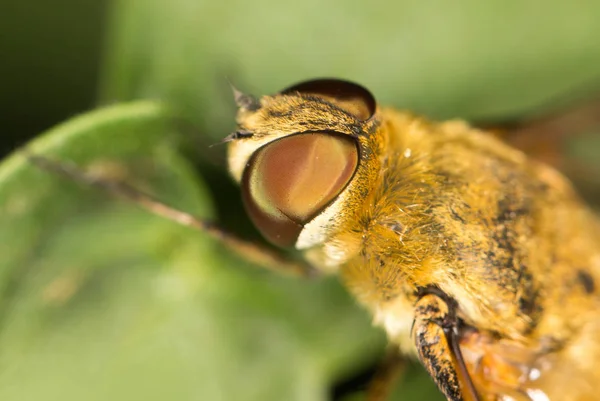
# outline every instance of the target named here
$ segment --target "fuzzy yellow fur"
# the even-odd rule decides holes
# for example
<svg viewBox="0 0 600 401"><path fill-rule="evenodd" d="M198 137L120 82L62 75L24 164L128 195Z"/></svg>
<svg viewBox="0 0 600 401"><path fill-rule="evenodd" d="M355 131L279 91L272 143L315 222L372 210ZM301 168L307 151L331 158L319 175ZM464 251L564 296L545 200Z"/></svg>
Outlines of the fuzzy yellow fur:
<svg viewBox="0 0 600 401"><path fill-rule="evenodd" d="M465 352L475 356L469 368L480 391L488 399L513 392L520 394L540 388L552 400L593 400L600 387L600 370L595 366L600 357L600 233L596 216L583 204L566 179L552 168L533 161L488 133L477 130L460 121L434 123L411 114L390 109L380 109L368 121L360 121L336 106L335 99L295 95L276 95L261 98L258 110L240 110L238 117L239 128L253 136L233 141L229 148L232 174L239 180L250 157L257 148L290 134L309 131L334 132L355 138L360 152L359 167L348 186L315 221L307 224L301 236L307 259L323 271L338 272L349 289L374 315L375 322L385 327L391 339L407 353L415 354L410 334L418 289L434 286L456 301L458 317L483 340L463 345ZM507 373L491 384L476 371L478 361L495 360L489 367L518 366L521 370L541 372L541 376L519 378ZM577 376L578 389L566 392L571 376Z"/></svg>

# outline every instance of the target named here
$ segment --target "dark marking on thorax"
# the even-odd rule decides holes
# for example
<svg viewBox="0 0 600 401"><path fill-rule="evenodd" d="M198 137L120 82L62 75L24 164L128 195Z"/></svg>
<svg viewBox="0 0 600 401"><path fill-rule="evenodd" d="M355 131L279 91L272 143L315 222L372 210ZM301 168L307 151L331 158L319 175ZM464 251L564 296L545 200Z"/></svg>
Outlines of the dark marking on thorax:
<svg viewBox="0 0 600 401"><path fill-rule="evenodd" d="M587 294L591 294L595 292L596 287L594 278L586 271L581 269L577 271L577 277L584 290Z"/></svg>

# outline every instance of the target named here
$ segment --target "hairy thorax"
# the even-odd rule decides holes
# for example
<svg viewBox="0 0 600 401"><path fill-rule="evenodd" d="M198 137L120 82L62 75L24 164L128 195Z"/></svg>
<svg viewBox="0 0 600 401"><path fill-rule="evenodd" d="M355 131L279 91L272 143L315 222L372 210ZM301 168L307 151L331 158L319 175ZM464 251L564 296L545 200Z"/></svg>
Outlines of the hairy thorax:
<svg viewBox="0 0 600 401"><path fill-rule="evenodd" d="M376 323L383 326L392 340L411 353L413 346L409 340L413 316L413 306L420 288L435 286L457 301L459 315L466 327L474 328L492 343L501 339L528 350L532 358L562 348L567 339L575 338L586 322L586 312L599 306L594 283L600 282L600 236L596 225L588 223L596 218L579 200L569 184L560 174L545 166L529 160L520 152L507 146L490 134L473 129L461 121L434 124L407 114L384 109L379 141L387 145L379 156L381 166L377 181L353 216L346 216L344 226L321 248L311 251L313 259L327 265L328 254L345 255L339 268L347 287L374 315ZM581 312L573 316L574 307Z"/></svg>

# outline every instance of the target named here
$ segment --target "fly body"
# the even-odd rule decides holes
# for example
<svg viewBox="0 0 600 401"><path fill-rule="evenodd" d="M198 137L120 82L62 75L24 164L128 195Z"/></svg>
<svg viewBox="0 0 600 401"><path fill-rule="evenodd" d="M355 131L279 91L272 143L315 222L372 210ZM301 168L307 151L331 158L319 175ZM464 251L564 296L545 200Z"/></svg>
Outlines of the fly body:
<svg viewBox="0 0 600 401"><path fill-rule="evenodd" d="M600 281L600 230L596 216L580 199L568 181L557 170L533 160L487 132L473 128L461 121L435 123L407 112L377 106L371 94L359 85L337 80L317 80L297 85L273 96L256 99L238 92L238 134L228 137L230 173L241 183L245 204L251 218L267 239L280 246L293 246L303 251L309 263L321 272L338 273L356 299L373 313L375 323L385 328L392 343L405 354L418 357L448 400L597 400L600 371L595 366L600 359L600 299L597 285Z"/></svg>

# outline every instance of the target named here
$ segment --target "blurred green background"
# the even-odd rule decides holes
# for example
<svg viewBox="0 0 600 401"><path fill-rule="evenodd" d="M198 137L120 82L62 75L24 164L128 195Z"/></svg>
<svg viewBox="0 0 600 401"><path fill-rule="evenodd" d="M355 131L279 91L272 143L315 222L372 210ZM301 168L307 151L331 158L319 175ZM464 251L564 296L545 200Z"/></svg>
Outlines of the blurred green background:
<svg viewBox="0 0 600 401"><path fill-rule="evenodd" d="M371 89L382 103L407 108L439 118L457 117L493 121L533 115L551 106L596 94L600 88L600 4L596 1L549 2L531 1L383 1L359 2L310 0L290 3L277 1L135 0L27 0L0 0L0 116L3 129L0 146L4 154L61 122L31 145L32 149L135 184L182 209L219 220L233 231L256 238L243 213L236 188L226 176L222 147L207 148L232 130L234 108L226 79L254 94L270 93L309 77L334 76L358 81ZM7 157L0 166L0 395L3 400L293 400L360 399L361 378L383 353L384 337L333 279L305 282L276 277L249 266L200 234L152 216L125 203L30 167L19 154ZM394 399L429 400L439 395L417 366L397 390ZM575 157L594 162L600 146L596 138L570 144ZM104 107L73 119L74 114Z"/></svg>

